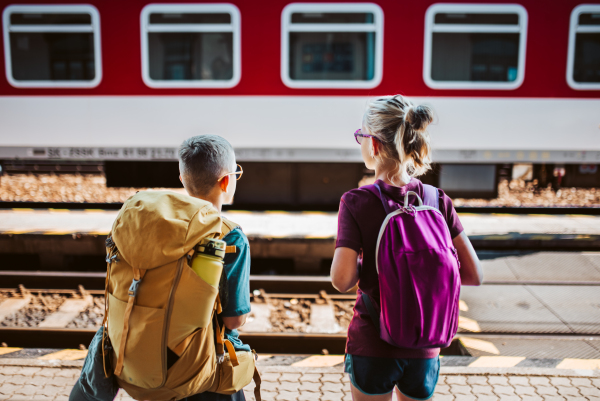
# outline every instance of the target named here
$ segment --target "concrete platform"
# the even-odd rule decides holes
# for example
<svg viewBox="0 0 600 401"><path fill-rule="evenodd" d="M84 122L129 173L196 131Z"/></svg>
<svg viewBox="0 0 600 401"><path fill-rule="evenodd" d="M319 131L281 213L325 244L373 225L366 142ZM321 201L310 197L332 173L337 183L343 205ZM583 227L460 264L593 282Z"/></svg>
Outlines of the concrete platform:
<svg viewBox="0 0 600 401"><path fill-rule="evenodd" d="M512 235L516 233L523 235L600 235L600 216L574 215L519 215L497 214L459 214L460 218L469 236ZM41 233L46 234L69 234L76 233L106 235L109 231L118 211L90 210L77 211L53 209L48 210L14 209L12 210L0 210L0 233L9 234ZM258 212L228 211L223 214L242 226L249 237L272 238L311 238L328 239L335 238L337 230L337 213L301 212Z"/></svg>
<svg viewBox="0 0 600 401"><path fill-rule="evenodd" d="M441 374L433 397L433 401L482 399L489 400L580 400L600 401L600 371L597 365L580 365L588 368L567 368L511 367L512 360L497 358L495 366L489 366L490 357L475 359L469 366L459 365L450 366L442 360ZM261 395L265 401L278 400L305 400L309 401L352 400L349 377L343 371L341 363L331 364L342 360L343 356L335 356L333 363L332 356L288 356L284 357L263 357L258 363L263 381ZM82 360L71 361L1 358L0 363L0 400L67 400L71 389L79 376ZM244 389L247 400L254 400L253 392L254 384L252 383ZM131 400L129 396L121 390L116 400Z"/></svg>

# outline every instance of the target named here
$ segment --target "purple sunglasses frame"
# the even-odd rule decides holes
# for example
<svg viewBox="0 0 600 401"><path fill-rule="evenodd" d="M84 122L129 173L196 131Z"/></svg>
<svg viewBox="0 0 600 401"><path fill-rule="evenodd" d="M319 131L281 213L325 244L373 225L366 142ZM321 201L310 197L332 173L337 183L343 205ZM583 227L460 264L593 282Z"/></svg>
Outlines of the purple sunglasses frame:
<svg viewBox="0 0 600 401"><path fill-rule="evenodd" d="M377 139L376 137L372 135L364 134L361 131L361 129L358 129L354 134L355 139L358 144L361 145L361 143L358 138L358 137L369 138L373 138Z"/></svg>

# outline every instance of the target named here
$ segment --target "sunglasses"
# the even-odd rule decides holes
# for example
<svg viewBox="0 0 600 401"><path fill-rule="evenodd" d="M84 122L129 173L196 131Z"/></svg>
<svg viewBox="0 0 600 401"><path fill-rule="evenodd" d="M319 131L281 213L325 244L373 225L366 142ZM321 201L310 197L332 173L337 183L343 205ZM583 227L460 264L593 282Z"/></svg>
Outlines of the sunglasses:
<svg viewBox="0 0 600 401"><path fill-rule="evenodd" d="M225 174L218 179L218 182L220 182L225 176L230 175L234 175L236 176L236 180L240 180L243 174L243 170L241 166L238 163L235 172L233 172Z"/></svg>
<svg viewBox="0 0 600 401"><path fill-rule="evenodd" d="M362 138L373 138L377 139L376 137L372 135L364 134L361 131L361 129L357 129L359 130L355 131L354 136L356 141L360 146L362 143Z"/></svg>

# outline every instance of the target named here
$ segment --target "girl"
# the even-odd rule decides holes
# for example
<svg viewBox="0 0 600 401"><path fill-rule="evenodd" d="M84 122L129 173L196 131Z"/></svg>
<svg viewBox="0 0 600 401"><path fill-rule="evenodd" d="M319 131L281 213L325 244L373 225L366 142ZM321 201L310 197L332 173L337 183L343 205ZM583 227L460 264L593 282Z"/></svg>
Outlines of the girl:
<svg viewBox="0 0 600 401"><path fill-rule="evenodd" d="M432 397L439 375L439 349L406 349L394 347L381 339L361 297L364 292L378 305L379 301L379 285L375 262L376 244L380 228L386 216L381 200L368 190L359 188L345 193L341 199L338 220L338 233L335 252L331 270L332 283L340 292L346 292L358 284L358 294L353 317L349 326L346 352L345 371L350 374L353 401L390 401L394 388L399 400L425 400ZM393 97L380 98L369 103L363 118L362 128L355 133L355 138L360 145L363 159L367 168L375 171L376 182L387 197L401 204L407 191L414 191L423 199L423 184L416 177L429 170L431 162L429 136L426 129L433 119L433 111L427 106L414 106L407 98L397 95ZM439 206L449 228L460 263L460 276L463 285L480 285L482 280L482 270L477 256L459 220L450 198L439 189Z"/></svg>

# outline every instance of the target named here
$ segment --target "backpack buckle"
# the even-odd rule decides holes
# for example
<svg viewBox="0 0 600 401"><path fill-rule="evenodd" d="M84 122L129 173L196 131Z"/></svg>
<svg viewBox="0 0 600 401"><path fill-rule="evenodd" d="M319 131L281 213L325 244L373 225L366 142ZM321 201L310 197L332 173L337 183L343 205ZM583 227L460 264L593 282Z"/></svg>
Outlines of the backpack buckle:
<svg viewBox="0 0 600 401"><path fill-rule="evenodd" d="M141 279L139 280L133 279L131 284L129 288L128 295L135 298L139 289L139 284L141 283Z"/></svg>

